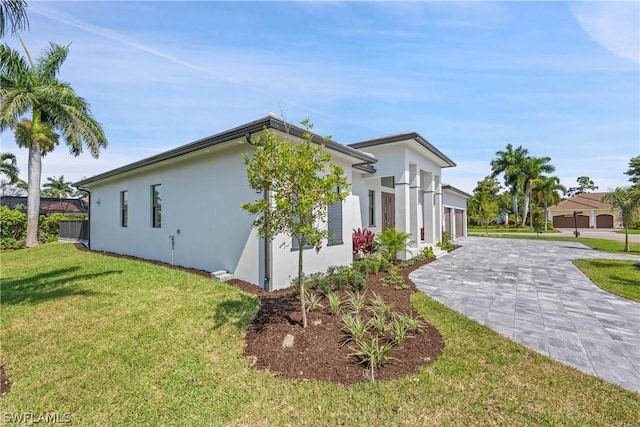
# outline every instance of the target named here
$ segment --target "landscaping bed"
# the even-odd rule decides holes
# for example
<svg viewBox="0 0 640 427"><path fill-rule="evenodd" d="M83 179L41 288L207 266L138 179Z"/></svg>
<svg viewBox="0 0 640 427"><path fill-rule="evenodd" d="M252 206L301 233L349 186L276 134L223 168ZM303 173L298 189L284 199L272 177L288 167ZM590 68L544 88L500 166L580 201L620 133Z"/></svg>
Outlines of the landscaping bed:
<svg viewBox="0 0 640 427"><path fill-rule="evenodd" d="M369 370L358 357L351 354L358 347L353 340L346 342L349 338L340 315L331 315L327 296L316 290L309 291L321 296L319 302L323 307L307 312L308 328L302 328L299 292L293 288L268 294L254 286L254 292L261 300L259 311L249 326L246 336L245 356L250 358L252 366L271 371L274 375L295 379L328 381L346 385L371 381ZM445 343L437 329L422 319L423 327L416 331L407 332L407 337L390 351L388 360L375 370L375 380L388 380L417 372L420 368L436 360L442 352ZM402 265L397 269L406 289L398 289L383 281L389 273L368 274L364 289L360 293L364 295L368 304L376 295L392 306L395 313L418 317L418 313L409 301L410 295L416 291L415 286L407 277L410 272L432 260L423 260L410 265ZM342 300L343 313L349 313L347 299L354 291L334 291ZM252 285L233 279L230 283L240 287L244 290L250 290ZM294 337L291 347L283 345L286 335ZM386 333L379 343L391 342L391 338ZM371 314L370 307L361 311L363 318Z"/></svg>

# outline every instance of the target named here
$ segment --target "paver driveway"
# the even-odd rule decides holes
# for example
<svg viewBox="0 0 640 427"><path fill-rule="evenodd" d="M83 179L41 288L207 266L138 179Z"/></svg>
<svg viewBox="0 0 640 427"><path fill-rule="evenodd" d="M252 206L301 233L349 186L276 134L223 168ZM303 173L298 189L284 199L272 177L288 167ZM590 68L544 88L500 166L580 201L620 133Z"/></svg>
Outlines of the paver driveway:
<svg viewBox="0 0 640 427"><path fill-rule="evenodd" d="M570 260L582 258L619 259L640 260L640 256L603 253L574 242L528 240L470 237L461 241L462 247L439 259L414 271L410 276L417 288L449 307L538 352L633 391L640 391L640 304L614 295L600 289L572 264Z"/></svg>

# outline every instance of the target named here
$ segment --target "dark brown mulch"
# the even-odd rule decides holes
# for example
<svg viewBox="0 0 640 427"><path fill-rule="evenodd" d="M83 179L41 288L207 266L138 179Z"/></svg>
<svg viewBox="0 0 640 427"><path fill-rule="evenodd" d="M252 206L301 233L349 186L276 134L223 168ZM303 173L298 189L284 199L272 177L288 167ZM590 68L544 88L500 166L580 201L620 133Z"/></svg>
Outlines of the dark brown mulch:
<svg viewBox="0 0 640 427"><path fill-rule="evenodd" d="M326 297L322 297L321 304L326 307L308 313L308 328L302 328L298 291L290 289L267 293L256 285L236 279L225 282L260 298L260 308L249 327L245 338L246 346L243 354L250 359L253 367L270 371L275 375L295 379L328 381L347 385L370 381L368 370L353 356L349 356L354 343L343 344L345 337L340 319L330 315ZM376 380L387 380L415 373L422 367L435 361L441 354L445 344L438 330L426 322L426 327L421 331L414 333L391 351L389 360L375 372ZM416 290L415 285L407 278L410 272L431 261L427 260L399 269L400 274L410 289L395 290L392 286L384 286L381 280L387 273L369 274L365 290L368 296L379 295L388 303L393 303L396 312L418 316L417 312L411 304L409 298ZM181 270L209 278L210 272L110 252L94 251L112 257L134 259ZM282 343L287 334L294 335L294 345L290 348L283 348ZM89 250L81 244L75 244L79 250Z"/></svg>
<svg viewBox="0 0 640 427"><path fill-rule="evenodd" d="M327 381L348 385L370 381L369 372L354 356L350 356L354 343L344 344L345 338L340 318L329 315L327 299L323 297L321 303L325 308L309 312L307 329L302 328L298 291L291 290L276 295L267 293L258 294L261 300L260 309L248 329L245 340L247 344L243 354L250 358L256 368L269 370L272 374L288 378ZM390 352L391 358L375 372L375 380L388 380L417 372L421 367L433 362L441 355L445 343L436 328L427 323L424 329L408 338ZM408 299L416 290L407 274L427 262L422 262L399 270L411 289L397 290L390 286L383 286L381 280L388 274L369 275L365 290L368 296L379 295L388 303L393 303L396 312L418 315ZM290 348L283 348L283 339L288 334L294 335L294 345Z"/></svg>

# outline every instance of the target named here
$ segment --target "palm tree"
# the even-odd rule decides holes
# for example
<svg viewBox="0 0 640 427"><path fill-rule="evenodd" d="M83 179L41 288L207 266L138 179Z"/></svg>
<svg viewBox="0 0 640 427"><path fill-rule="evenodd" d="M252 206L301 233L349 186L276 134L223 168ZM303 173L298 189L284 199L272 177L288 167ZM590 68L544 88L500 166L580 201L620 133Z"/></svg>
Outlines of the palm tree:
<svg viewBox="0 0 640 427"><path fill-rule="evenodd" d="M624 252L630 252L629 244L628 231L629 225L640 215L640 190L633 187L629 188L617 187L614 191L606 194L602 197L602 201L610 204L612 212L617 209L624 228L625 228L625 245Z"/></svg>
<svg viewBox="0 0 640 427"><path fill-rule="evenodd" d="M60 199L75 195L75 191L71 185L72 183L64 180L64 174L59 177L48 177L46 181L49 181L42 186L46 189L41 193L46 197L58 198Z"/></svg>
<svg viewBox="0 0 640 427"><path fill-rule="evenodd" d="M27 27L28 27L28 19L26 13L27 4L25 0L0 0L0 37L3 37L9 24L12 32L16 32Z"/></svg>
<svg viewBox="0 0 640 427"><path fill-rule="evenodd" d="M6 184L10 185L18 182L19 178L19 170L17 166L16 158L14 154L6 152L7 153L0 153L0 173L6 176L10 180Z"/></svg>
<svg viewBox="0 0 640 427"><path fill-rule="evenodd" d="M0 47L0 131L9 128L16 129L17 139L20 132L18 143L29 148L28 175L28 202L26 247L38 245L37 229L40 200L41 165L43 154L53 150L57 143L57 134L53 131L58 131L70 149L71 155L80 155L85 145L94 157L98 157L100 149L106 147L107 141L101 126L92 115L87 102L76 94L69 84L58 80L57 74L68 53L68 48L52 43L41 54L34 63L25 45L20 38L26 57L5 44ZM19 119L29 112L32 118L28 126L24 121L20 127Z"/></svg>
<svg viewBox="0 0 640 427"><path fill-rule="evenodd" d="M560 184L560 179L555 176L541 176L533 181L532 186L533 196L537 199L538 203L542 203L544 211L544 231L548 231L547 219L548 206L558 204L562 199L562 197L559 192L560 192L564 195L567 191L566 187Z"/></svg>
<svg viewBox="0 0 640 427"><path fill-rule="evenodd" d="M518 220L518 195L524 183L522 177L521 171L524 161L528 156L528 150L520 146L514 149L512 144L508 144L505 150L500 150L496 152L497 158L491 161L492 172L490 176L494 178L502 173L504 176L505 186L508 187L513 198L513 207L516 224Z"/></svg>
<svg viewBox="0 0 640 427"><path fill-rule="evenodd" d="M549 164L550 160L550 157L544 157L536 158L538 157L527 156L522 163L521 168L521 172L524 185L524 209L522 221L522 226L524 227L526 222L532 190L532 182L536 179L543 173L551 173L555 171L555 167ZM533 225L531 220L530 224Z"/></svg>

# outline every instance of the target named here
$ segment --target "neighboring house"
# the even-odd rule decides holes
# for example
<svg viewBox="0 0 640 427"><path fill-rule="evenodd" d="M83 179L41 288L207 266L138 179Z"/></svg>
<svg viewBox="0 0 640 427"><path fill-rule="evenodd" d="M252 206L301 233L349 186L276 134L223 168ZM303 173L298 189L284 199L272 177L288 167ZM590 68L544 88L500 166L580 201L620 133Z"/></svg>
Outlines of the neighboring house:
<svg viewBox="0 0 640 427"><path fill-rule="evenodd" d="M77 214L79 215L88 213L88 199L56 198L52 198L42 197L40 200L40 215L48 216L54 213L73 214ZM0 205L5 206L11 209L16 209L24 213L27 213L27 197L19 196L5 196L1 196Z"/></svg>
<svg viewBox="0 0 640 427"><path fill-rule="evenodd" d="M467 215L467 200L473 196L450 185L443 185L442 189L443 193L444 223L443 228L451 234L452 238L464 237L467 236L467 224L468 220Z"/></svg>
<svg viewBox="0 0 640 427"><path fill-rule="evenodd" d="M264 118L75 183L76 187L90 191L90 248L137 256L215 272L224 271L269 290L284 288L297 273L297 253L291 238L281 235L270 241L259 239L252 225L253 218L240 206L262 196L248 186L242 153L252 152L251 138L267 128L292 142L301 141L305 130L287 123L272 114ZM410 254L416 255L424 246L433 246L440 240L444 224L443 191L441 180L442 168L456 165L417 133L405 133L344 146L314 134L313 141L324 146L332 156L332 162L343 167L351 186L346 200L330 207L327 223L332 239L324 242L321 252L310 249L305 251L305 273L325 271L328 266L350 264L352 260L352 229L368 228L378 233L391 226L411 234ZM466 212L466 205L456 189L445 191L458 198L447 207Z"/></svg>
<svg viewBox="0 0 640 427"><path fill-rule="evenodd" d="M547 220L552 221L554 228L574 228L577 224L577 228L621 228L622 226L618 213L611 210L611 205L602 201L602 197L608 193L605 192L599 192L595 193L585 193L579 194L548 208L548 216Z"/></svg>

